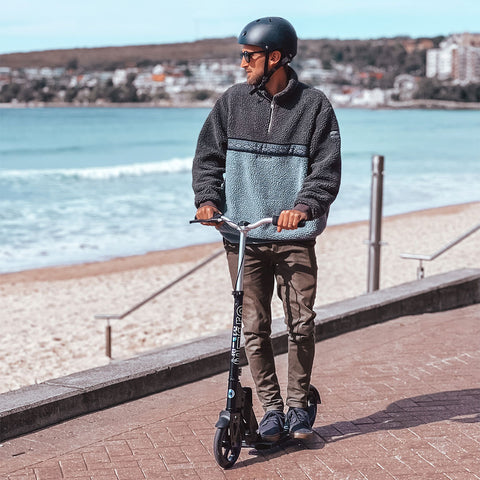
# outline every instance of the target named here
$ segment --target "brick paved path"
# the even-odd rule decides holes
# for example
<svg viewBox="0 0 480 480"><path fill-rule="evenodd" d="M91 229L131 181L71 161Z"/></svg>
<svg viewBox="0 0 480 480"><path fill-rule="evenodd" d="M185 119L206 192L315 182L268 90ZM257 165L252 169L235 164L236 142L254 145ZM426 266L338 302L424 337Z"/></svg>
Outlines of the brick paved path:
<svg viewBox="0 0 480 480"><path fill-rule="evenodd" d="M0 478L12 480L29 479L122 480L161 479L377 479L480 479L480 305L452 311L402 318L318 343L313 383L319 388L323 401L317 417L314 440L302 443L293 441L258 455L245 448L234 468L225 472L217 466L212 456L213 426L225 402L226 373L127 404L83 417L4 443L0 448ZM280 378L285 378L285 354L278 358ZM244 369L243 384L252 384L248 372ZM257 416L262 415L256 403Z"/></svg>

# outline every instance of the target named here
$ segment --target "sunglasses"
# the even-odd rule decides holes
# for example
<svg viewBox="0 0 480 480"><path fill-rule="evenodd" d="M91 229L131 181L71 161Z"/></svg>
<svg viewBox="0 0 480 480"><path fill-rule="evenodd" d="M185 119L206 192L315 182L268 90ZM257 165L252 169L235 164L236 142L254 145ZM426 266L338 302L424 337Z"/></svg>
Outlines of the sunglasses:
<svg viewBox="0 0 480 480"><path fill-rule="evenodd" d="M250 63L251 59L253 54L260 53L264 53L267 51L263 50L259 50L261 51L248 52L250 51L243 51L240 53L240 57L244 59L247 63Z"/></svg>

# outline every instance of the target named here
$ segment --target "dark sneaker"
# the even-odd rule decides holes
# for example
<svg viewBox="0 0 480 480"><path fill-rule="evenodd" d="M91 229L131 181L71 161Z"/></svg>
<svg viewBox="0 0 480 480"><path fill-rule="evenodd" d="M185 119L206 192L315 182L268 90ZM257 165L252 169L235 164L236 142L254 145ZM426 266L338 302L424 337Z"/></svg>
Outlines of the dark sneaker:
<svg viewBox="0 0 480 480"><path fill-rule="evenodd" d="M275 442L279 440L284 429L285 417L283 411L277 410L271 410L266 412L264 416L259 425L259 433L262 438L267 441L271 442Z"/></svg>
<svg viewBox="0 0 480 480"><path fill-rule="evenodd" d="M311 428L309 416L307 410L300 408L290 408L287 413L286 421L289 429L289 433L292 438L301 439L306 439L310 437L313 433Z"/></svg>

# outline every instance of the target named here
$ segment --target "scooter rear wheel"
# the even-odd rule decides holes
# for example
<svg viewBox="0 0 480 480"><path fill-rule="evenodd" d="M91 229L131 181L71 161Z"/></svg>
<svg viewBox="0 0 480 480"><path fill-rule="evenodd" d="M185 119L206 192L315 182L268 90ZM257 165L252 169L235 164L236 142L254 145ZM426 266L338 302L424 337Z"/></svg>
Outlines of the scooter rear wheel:
<svg viewBox="0 0 480 480"><path fill-rule="evenodd" d="M317 405L321 403L320 395L317 389L311 384L309 388L308 398L308 402L307 411L309 416L310 424L313 428L317 413Z"/></svg>
<svg viewBox="0 0 480 480"><path fill-rule="evenodd" d="M214 454L217 464L221 467L225 469L231 468L235 463L240 455L241 447L233 447L231 441L230 429L229 426L226 426L217 428L214 439Z"/></svg>

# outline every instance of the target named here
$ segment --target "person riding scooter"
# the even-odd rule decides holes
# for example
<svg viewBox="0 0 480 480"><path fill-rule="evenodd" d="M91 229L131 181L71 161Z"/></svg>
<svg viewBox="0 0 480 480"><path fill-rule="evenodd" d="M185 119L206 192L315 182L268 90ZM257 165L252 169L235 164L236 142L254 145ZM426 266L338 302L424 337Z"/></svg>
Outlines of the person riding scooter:
<svg viewBox="0 0 480 480"><path fill-rule="evenodd" d="M338 194L341 172L340 137L338 123L331 104L322 92L299 81L296 73L289 65L297 53L297 35L292 25L281 17L264 17L251 22L242 29L238 38L241 50L241 66L246 72L246 82L232 86L219 98L209 115L199 135L192 171L197 219L207 220L221 212L235 222L250 221L280 213L277 226L265 225L250 234L246 245L243 320L246 354L257 392L265 413L259 425L259 433L264 439L274 441L280 437L286 424L291 437L308 438L312 432L306 408L315 349L313 308L317 289L317 265L315 253L315 241L325 228L330 206ZM278 294L283 303L288 336L288 373L286 399L282 396L276 372L271 340L271 304L275 282ZM223 237L232 283L236 280L239 234L223 224L219 229ZM306 227L297 229L301 220L309 220ZM285 417L285 404L289 407Z"/></svg>

